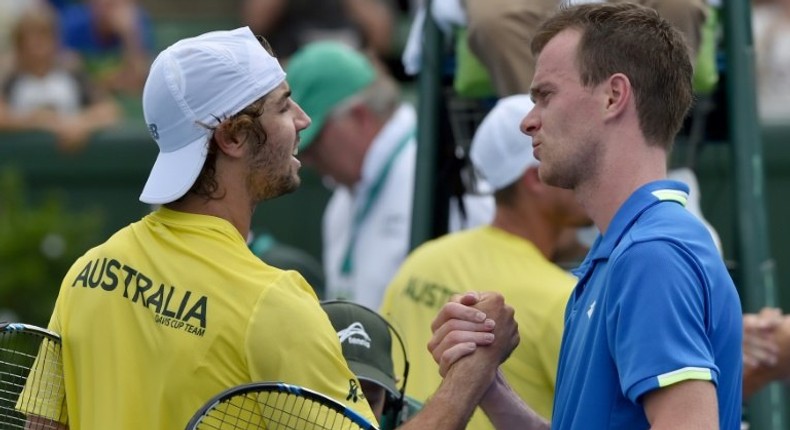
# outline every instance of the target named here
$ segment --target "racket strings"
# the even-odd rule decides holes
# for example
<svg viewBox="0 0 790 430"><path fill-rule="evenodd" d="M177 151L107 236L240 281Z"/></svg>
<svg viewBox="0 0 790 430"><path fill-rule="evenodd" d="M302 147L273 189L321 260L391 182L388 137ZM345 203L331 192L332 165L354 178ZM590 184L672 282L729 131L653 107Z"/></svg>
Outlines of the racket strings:
<svg viewBox="0 0 790 430"><path fill-rule="evenodd" d="M197 429L218 429L227 430L256 429L279 430L348 430L361 428L339 411L322 404L318 401L289 393L277 392L250 392L228 399L215 405L205 416L198 426Z"/></svg>
<svg viewBox="0 0 790 430"><path fill-rule="evenodd" d="M0 429L59 429L59 421L66 422L66 413L60 349L60 343L42 335L27 331L12 330L0 333ZM30 421L22 409L31 415ZM31 372L36 376L29 379Z"/></svg>

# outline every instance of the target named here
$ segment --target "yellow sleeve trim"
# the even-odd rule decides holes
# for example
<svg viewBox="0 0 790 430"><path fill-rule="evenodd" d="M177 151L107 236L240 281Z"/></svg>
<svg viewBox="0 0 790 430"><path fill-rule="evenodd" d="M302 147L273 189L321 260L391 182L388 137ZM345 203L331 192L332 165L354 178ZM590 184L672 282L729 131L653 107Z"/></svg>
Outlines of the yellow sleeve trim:
<svg viewBox="0 0 790 430"><path fill-rule="evenodd" d="M691 380L703 380L712 381L712 374L710 369L695 367L687 367L681 369L666 373L658 376L659 387L663 388L677 383L682 381Z"/></svg>
<svg viewBox="0 0 790 430"><path fill-rule="evenodd" d="M669 200L677 202L684 206L687 204L688 194L682 191L677 190L665 189L657 190L652 192L653 195L660 200L663 201Z"/></svg>

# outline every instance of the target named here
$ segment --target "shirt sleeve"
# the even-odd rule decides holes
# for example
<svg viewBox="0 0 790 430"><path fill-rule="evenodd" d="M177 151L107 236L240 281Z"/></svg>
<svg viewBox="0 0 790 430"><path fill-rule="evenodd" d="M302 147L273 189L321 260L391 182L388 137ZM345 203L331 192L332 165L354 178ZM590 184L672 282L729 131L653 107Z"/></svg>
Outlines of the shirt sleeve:
<svg viewBox="0 0 790 430"><path fill-rule="evenodd" d="M287 271L259 300L250 325L246 341L246 349L253 380L283 382L308 388L330 397L354 410L371 422L376 422L355 375L349 369L343 355L336 333L311 288L297 272Z"/></svg>
<svg viewBox="0 0 790 430"><path fill-rule="evenodd" d="M635 243L612 262L609 296L606 301L607 335L611 351L617 367L622 391L632 402L638 403L642 395L652 390L688 380L709 380L716 384L719 370L715 364L710 335L710 299L709 288L701 269L689 253L676 244L663 241Z"/></svg>
<svg viewBox="0 0 790 430"><path fill-rule="evenodd" d="M15 405L16 409L26 415L40 417L58 422L62 424L67 424L67 415L63 369L62 350L61 344L53 341L48 338L43 338L22 390ZM57 303L48 327L49 330L59 334L61 329Z"/></svg>

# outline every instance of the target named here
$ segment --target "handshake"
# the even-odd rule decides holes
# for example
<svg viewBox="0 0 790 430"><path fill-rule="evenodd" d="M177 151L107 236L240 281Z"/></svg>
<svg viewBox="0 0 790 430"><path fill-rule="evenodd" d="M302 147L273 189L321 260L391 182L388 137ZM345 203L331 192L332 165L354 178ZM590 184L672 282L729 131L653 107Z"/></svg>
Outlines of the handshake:
<svg viewBox="0 0 790 430"><path fill-rule="evenodd" d="M743 315L743 359L744 367L743 398L746 400L769 383L775 381L790 381L790 315L783 315L780 309L765 307L759 313Z"/></svg>
<svg viewBox="0 0 790 430"><path fill-rule="evenodd" d="M514 318L514 309L505 303L502 294L492 292L482 293L471 292L455 296L442 308L431 326L433 336L427 347L440 368L440 374L444 377L456 363L467 357L472 360L479 360L482 367L495 372L498 365L506 360L519 343L518 325Z"/></svg>

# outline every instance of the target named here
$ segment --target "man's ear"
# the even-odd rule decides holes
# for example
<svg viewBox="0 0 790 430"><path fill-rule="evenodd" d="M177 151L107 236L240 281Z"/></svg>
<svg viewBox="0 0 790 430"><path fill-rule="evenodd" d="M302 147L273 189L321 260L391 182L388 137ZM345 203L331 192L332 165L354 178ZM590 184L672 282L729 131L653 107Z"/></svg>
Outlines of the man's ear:
<svg viewBox="0 0 790 430"><path fill-rule="evenodd" d="M627 76L621 73L616 73L610 76L606 83L605 92L606 97L605 102L605 111L607 117L615 117L619 116L624 112L631 101L633 95L631 83Z"/></svg>
<svg viewBox="0 0 790 430"><path fill-rule="evenodd" d="M226 123L222 122L217 127L214 132L214 139L217 145L218 150L229 157L236 158L242 157L244 153L244 145L245 141L241 139L238 134L231 134Z"/></svg>

